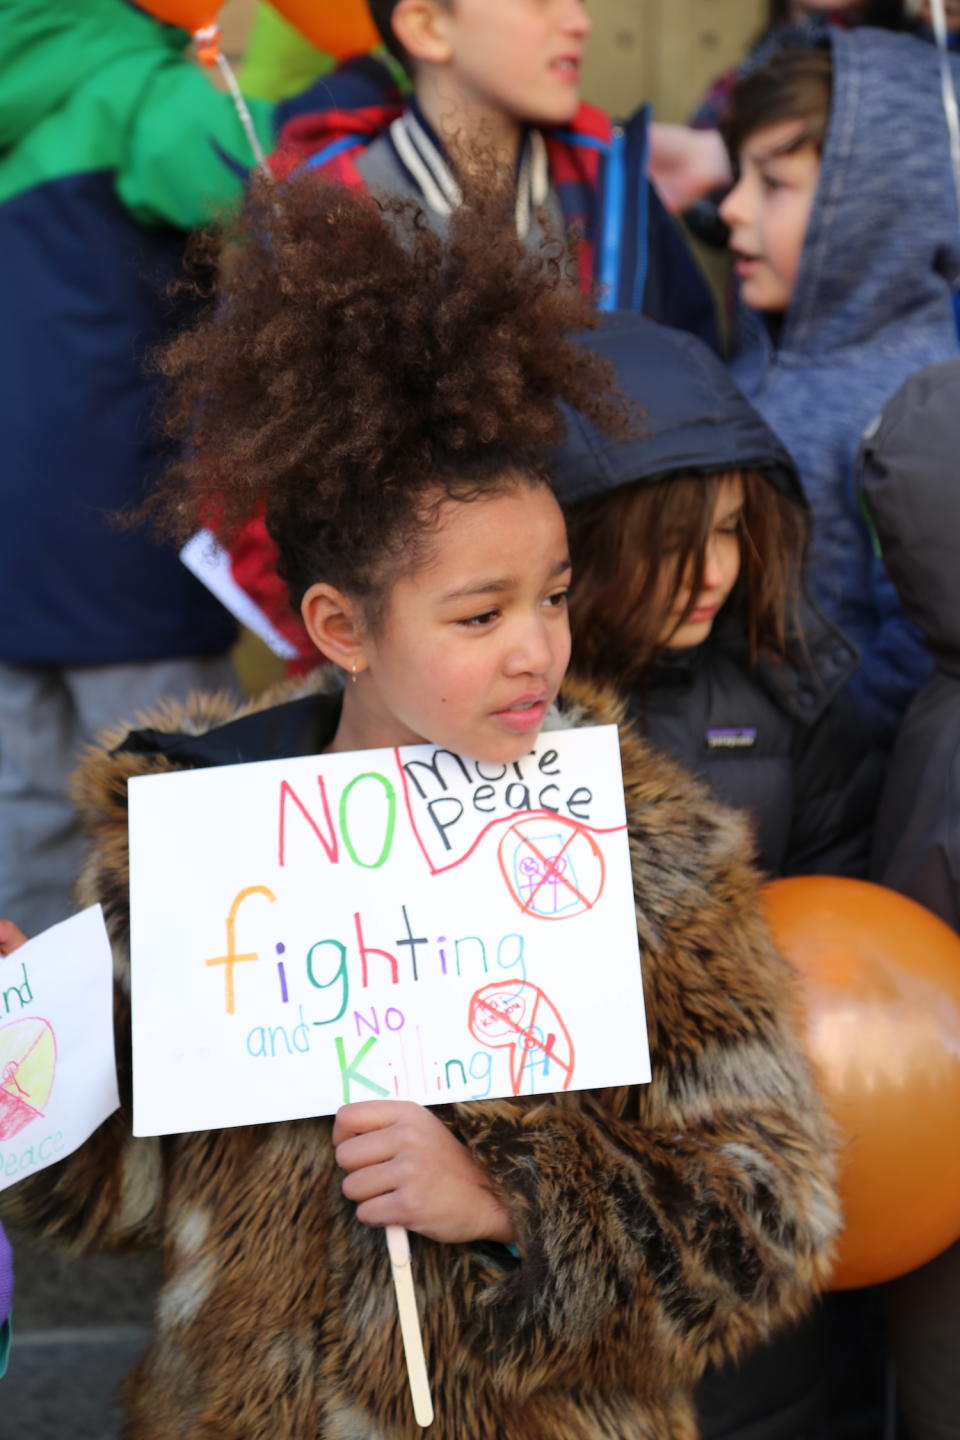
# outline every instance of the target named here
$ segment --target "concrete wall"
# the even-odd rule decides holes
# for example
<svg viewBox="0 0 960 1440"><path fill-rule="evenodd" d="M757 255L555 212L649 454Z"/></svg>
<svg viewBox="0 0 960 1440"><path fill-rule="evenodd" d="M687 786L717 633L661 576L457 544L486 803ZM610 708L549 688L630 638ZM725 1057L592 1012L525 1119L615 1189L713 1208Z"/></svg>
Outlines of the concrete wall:
<svg viewBox="0 0 960 1440"><path fill-rule="evenodd" d="M588 7L594 24L584 75L584 97L612 114L628 114L643 101L651 101L659 120L683 121L712 79L739 58L759 26L765 7L762 0L593 0Z"/></svg>

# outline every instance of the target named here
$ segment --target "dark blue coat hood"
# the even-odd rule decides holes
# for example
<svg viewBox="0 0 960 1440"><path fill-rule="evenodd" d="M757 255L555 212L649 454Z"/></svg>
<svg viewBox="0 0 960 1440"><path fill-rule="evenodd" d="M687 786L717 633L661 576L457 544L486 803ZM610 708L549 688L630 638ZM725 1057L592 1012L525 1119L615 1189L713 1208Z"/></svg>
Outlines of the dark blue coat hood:
<svg viewBox="0 0 960 1440"><path fill-rule="evenodd" d="M556 493L564 505L637 481L650 481L677 472L704 473L746 468L762 471L779 492L806 506L797 471L786 448L741 392L715 355L693 336L656 323L633 313L616 313L605 320L600 329L577 339L611 362L620 391L643 407L642 431L630 442L612 441L578 413L566 409L567 441L550 463Z"/></svg>

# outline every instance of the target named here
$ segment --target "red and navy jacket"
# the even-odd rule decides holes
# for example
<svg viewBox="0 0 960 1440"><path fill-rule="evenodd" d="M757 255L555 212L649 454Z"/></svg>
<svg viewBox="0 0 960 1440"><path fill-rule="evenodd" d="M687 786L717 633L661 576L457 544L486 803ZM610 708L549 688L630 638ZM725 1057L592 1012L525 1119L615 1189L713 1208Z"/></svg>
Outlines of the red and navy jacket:
<svg viewBox="0 0 960 1440"><path fill-rule="evenodd" d="M582 105L570 126L544 130L552 188L571 232L577 235L579 268L585 292L598 294L600 309L640 311L655 320L695 334L716 349L718 344L713 299L675 221L669 216L646 176L649 110L643 107L622 127L593 106ZM387 67L370 55L348 63L309 93L312 100L324 88L335 103L325 110L302 113L302 97L286 118L271 165L276 178L283 180L308 167L352 189L366 188L356 160L402 112L405 103ZM285 589L276 572L276 550L261 521L254 521L231 552L233 578L307 664L319 658L287 603Z"/></svg>
<svg viewBox="0 0 960 1440"><path fill-rule="evenodd" d="M718 349L714 301L676 222L667 213L647 177L649 107L644 107L622 126L594 107L582 104L570 126L544 129L551 182L569 229L577 235L581 278L589 294L597 287L602 310L632 310L696 335ZM286 178L306 165L355 190L365 186L356 162L363 150L402 113L404 102L387 67L368 55L347 64L327 81L336 104L327 110L296 114L283 125L272 165L277 178ZM313 99L322 86L308 92Z"/></svg>

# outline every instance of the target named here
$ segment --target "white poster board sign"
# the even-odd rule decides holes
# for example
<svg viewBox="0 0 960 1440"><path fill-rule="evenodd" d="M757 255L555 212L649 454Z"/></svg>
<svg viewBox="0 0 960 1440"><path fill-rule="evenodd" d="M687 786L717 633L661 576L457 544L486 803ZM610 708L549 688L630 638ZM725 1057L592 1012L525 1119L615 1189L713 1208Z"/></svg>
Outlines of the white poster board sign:
<svg viewBox="0 0 960 1440"><path fill-rule="evenodd" d="M0 960L0 1191L67 1156L79 1147L119 1105L114 1051L112 957L100 907L96 905L51 928Z"/></svg>
<svg viewBox="0 0 960 1440"><path fill-rule="evenodd" d="M284 759L135 778L130 783L134 1133L154 1135L327 1114L349 1101L399 1095L426 1104L637 1083L650 1078L617 730L604 727L544 733L531 755L511 766L479 764L427 746Z"/></svg>

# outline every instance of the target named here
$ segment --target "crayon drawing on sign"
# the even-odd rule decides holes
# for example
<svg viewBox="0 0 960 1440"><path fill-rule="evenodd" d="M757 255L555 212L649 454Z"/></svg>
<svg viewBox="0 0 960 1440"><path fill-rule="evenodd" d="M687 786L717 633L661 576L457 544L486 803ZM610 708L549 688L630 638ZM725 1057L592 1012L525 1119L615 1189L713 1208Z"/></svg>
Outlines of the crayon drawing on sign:
<svg viewBox="0 0 960 1440"><path fill-rule="evenodd" d="M484 987L473 996L470 1005L469 1025L471 1032L483 1046L496 1050L506 1050L509 1054L511 1094L518 1095L527 1087L529 1093L546 1093L570 1088L574 1074L574 1046L568 1030L558 1012L540 988L527 982L500 981Z"/></svg>
<svg viewBox="0 0 960 1440"><path fill-rule="evenodd" d="M616 729L604 727L544 734L529 755L510 765L481 764L431 746L301 757L136 777L130 783L134 1133L152 1135L329 1114L352 1100L392 1096L435 1104L639 1083L649 1078L641 974Z"/></svg>
<svg viewBox="0 0 960 1440"><path fill-rule="evenodd" d="M53 1088L56 1069L57 1051L55 1035L49 1023L38 1016L0 1026L0 1141L10 1140L34 1121L42 1118Z"/></svg>
<svg viewBox="0 0 960 1440"><path fill-rule="evenodd" d="M560 816L537 816L523 817L510 825L500 843L499 852L500 867L509 891L525 914L546 919L563 919L593 908L603 894L605 869L602 849L587 827Z"/></svg>
<svg viewBox="0 0 960 1440"><path fill-rule="evenodd" d="M0 959L0 1191L64 1158L81 1144L119 1105L114 1054L112 954L99 905L57 924Z"/></svg>

